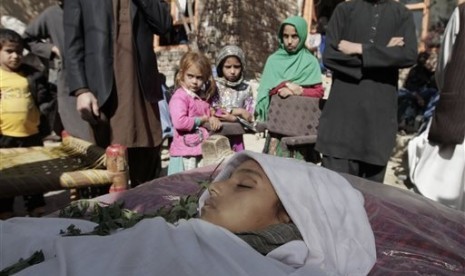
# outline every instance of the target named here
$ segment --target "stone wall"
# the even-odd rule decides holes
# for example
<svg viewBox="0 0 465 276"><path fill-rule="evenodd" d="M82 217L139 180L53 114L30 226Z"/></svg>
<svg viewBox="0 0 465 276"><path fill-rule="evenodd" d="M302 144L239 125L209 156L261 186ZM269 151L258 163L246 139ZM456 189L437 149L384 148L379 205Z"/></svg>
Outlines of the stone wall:
<svg viewBox="0 0 465 276"><path fill-rule="evenodd" d="M174 85L174 77L177 70L179 66L179 62L181 58L188 50L187 45L171 47L162 47L158 50L156 52L159 72L165 75L166 79L166 84L169 88Z"/></svg>

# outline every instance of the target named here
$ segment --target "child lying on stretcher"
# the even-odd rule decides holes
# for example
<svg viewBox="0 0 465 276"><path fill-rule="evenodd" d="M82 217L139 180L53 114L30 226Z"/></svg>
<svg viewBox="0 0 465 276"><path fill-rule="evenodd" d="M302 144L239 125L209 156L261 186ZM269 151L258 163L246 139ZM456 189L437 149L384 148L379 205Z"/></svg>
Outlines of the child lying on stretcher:
<svg viewBox="0 0 465 276"><path fill-rule="evenodd" d="M233 156L228 162L206 192L199 198L200 219L181 220L175 225L167 223L161 218L145 219L133 227L107 236L60 237L57 232L72 223L84 230L91 229L95 224L87 221L49 218L36 219L26 218L15 218L0 223L1 251L0 270L40 249L44 251L45 261L21 271L22 275L53 275L61 273L71 275L292 275L367 275L376 260L374 237L363 206L363 197L341 176L323 168L295 160L244 151Z"/></svg>

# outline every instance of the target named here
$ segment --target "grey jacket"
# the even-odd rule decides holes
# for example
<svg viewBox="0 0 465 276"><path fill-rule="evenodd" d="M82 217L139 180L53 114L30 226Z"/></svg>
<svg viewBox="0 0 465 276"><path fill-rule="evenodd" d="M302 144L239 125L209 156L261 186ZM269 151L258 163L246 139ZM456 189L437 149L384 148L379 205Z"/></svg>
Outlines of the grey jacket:
<svg viewBox="0 0 465 276"><path fill-rule="evenodd" d="M113 5L112 0L66 0L64 7L65 55L64 67L67 74L67 80L71 94L82 88L88 88L96 97L101 107L109 97L114 84L113 63ZM147 101L156 102L162 98L161 89L157 79L157 62L153 47L153 34L163 35L171 28L172 21L167 4L161 0L131 0L131 14L133 30L134 53L136 54L137 73L139 78L139 85Z"/></svg>

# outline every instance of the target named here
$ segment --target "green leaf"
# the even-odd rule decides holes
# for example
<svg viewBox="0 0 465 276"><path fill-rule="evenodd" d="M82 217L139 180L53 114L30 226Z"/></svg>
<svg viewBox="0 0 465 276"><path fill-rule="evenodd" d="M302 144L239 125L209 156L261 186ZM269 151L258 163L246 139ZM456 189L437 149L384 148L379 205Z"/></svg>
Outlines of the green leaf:
<svg viewBox="0 0 465 276"><path fill-rule="evenodd" d="M19 272L24 269L26 268L42 262L45 260L43 252L41 250L39 251L35 251L30 257L26 259L22 259L22 258L16 263L8 267L7 267L0 271L0 276L12 275Z"/></svg>

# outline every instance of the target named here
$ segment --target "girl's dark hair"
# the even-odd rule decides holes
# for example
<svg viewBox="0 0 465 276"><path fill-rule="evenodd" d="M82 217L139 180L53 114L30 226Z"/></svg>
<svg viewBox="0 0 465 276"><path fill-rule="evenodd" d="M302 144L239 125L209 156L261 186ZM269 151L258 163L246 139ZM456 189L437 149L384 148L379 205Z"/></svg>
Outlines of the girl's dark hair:
<svg viewBox="0 0 465 276"><path fill-rule="evenodd" d="M2 28L0 28L0 49L8 42L17 44L21 46L22 47L24 46L22 37L16 32L10 29Z"/></svg>

